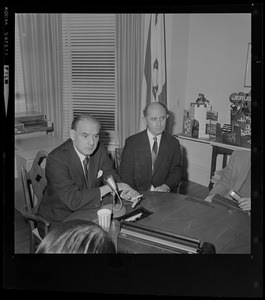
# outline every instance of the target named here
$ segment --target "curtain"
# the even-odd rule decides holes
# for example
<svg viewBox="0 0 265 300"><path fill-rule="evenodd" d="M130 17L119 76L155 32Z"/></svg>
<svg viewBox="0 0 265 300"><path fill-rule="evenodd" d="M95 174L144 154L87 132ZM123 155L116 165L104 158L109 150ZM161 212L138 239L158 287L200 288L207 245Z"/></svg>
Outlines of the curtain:
<svg viewBox="0 0 265 300"><path fill-rule="evenodd" d="M120 147L123 147L126 138L131 135L139 132L139 128L140 118L142 117L141 106L141 90L143 73L144 35L144 14L118 14L116 19L117 25L117 76L118 80L117 85L117 91L119 119L119 135Z"/></svg>
<svg viewBox="0 0 265 300"><path fill-rule="evenodd" d="M54 133L57 138L62 138L62 80L61 76L62 72L62 58L61 15L59 14L19 14L18 19L21 47L21 53L23 70L26 107L26 112L39 112L46 115L47 119L53 122L54 126Z"/></svg>

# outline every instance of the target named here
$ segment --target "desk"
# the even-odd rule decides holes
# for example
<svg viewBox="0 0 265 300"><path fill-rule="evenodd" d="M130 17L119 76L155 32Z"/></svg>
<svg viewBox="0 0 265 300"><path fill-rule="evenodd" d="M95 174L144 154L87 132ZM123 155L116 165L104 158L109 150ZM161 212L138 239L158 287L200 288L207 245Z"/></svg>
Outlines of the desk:
<svg viewBox="0 0 265 300"><path fill-rule="evenodd" d="M250 254L251 217L246 213L227 200L220 197L213 199L213 203L205 202L199 199L190 197L185 195L171 193L151 192L142 192L143 198L140 205L154 213L143 219L137 221L137 224L141 224L173 233L193 238L198 239L202 242L206 242L214 244L217 254L226 253L237 254L241 253ZM83 210L75 212L65 220L82 219L88 219L93 221L97 219L97 209ZM116 238L119 228L116 219L114 232L110 233ZM127 213L132 211L131 203L124 201Z"/></svg>

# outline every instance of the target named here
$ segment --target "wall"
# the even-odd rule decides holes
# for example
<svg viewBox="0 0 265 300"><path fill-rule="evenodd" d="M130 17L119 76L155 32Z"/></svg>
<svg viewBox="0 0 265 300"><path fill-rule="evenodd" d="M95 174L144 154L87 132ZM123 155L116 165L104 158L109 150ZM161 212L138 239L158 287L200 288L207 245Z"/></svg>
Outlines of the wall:
<svg viewBox="0 0 265 300"><path fill-rule="evenodd" d="M213 110L218 111L219 123L230 123L230 106L229 97L232 92L249 92L251 88L244 88L244 81L248 42L251 42L251 14L166 14L166 26L168 89L168 106L173 115L174 122L170 120L173 134L182 132L183 113L183 109L189 109L190 103L196 101L199 93L204 93L205 97L211 102Z"/></svg>
<svg viewBox="0 0 265 300"><path fill-rule="evenodd" d="M188 56L190 21L190 15L184 14L166 14L166 20L165 24L166 28L166 45L167 67L167 85L168 107L171 113L170 115L169 122L170 133L174 133L174 128L181 128L182 124L183 112L185 104L187 85L188 60ZM180 132L179 130L175 130L175 133Z"/></svg>
<svg viewBox="0 0 265 300"><path fill-rule="evenodd" d="M251 14L166 14L166 33L167 69L168 107L171 113L169 121L170 124L169 129L170 133L177 134L182 132L183 122L183 115L184 109L189 109L191 102L195 102L199 93L203 93L210 102L214 111L218 111L218 120L221 124L230 123L230 105L229 96L234 92L249 92L251 88L244 88L244 81L248 42L251 42ZM194 141L189 141L179 138L184 154L183 158L187 165L187 174L185 174L186 179L208 186L210 178L210 173L211 155L212 147L208 144L201 143ZM217 169L221 169L221 157L218 156Z"/></svg>

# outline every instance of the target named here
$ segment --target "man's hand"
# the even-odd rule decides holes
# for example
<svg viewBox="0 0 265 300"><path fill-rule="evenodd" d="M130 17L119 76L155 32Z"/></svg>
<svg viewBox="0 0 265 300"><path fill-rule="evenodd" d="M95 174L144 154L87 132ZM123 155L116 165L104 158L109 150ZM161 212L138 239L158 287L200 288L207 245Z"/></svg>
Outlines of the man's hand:
<svg viewBox="0 0 265 300"><path fill-rule="evenodd" d="M211 202L213 201L211 200L215 197L214 196L213 194L209 195L204 199L204 201Z"/></svg>
<svg viewBox="0 0 265 300"><path fill-rule="evenodd" d="M245 211L251 211L251 198L250 198L244 197L246 198L241 198L238 202L240 208Z"/></svg>
<svg viewBox="0 0 265 300"><path fill-rule="evenodd" d="M167 185L163 184L162 185L155 188L154 191L163 192L169 192L170 190L170 189Z"/></svg>
<svg viewBox="0 0 265 300"><path fill-rule="evenodd" d="M120 197L127 201L133 202L136 197L139 196L139 193L136 191L132 189L128 190L123 190L120 196L122 196Z"/></svg>

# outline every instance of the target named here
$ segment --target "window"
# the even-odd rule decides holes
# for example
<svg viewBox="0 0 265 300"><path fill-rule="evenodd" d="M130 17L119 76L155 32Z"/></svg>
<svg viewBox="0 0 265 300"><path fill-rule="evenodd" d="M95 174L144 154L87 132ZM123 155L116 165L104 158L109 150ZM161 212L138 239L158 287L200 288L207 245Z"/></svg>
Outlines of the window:
<svg viewBox="0 0 265 300"><path fill-rule="evenodd" d="M63 102L64 127L63 138L69 137L69 131L73 117L82 113L90 113L100 121L102 128L102 133L101 138L102 142L108 145L113 144L118 144L117 100L116 93L116 31L115 14L62 14L62 21L63 51Z"/></svg>

